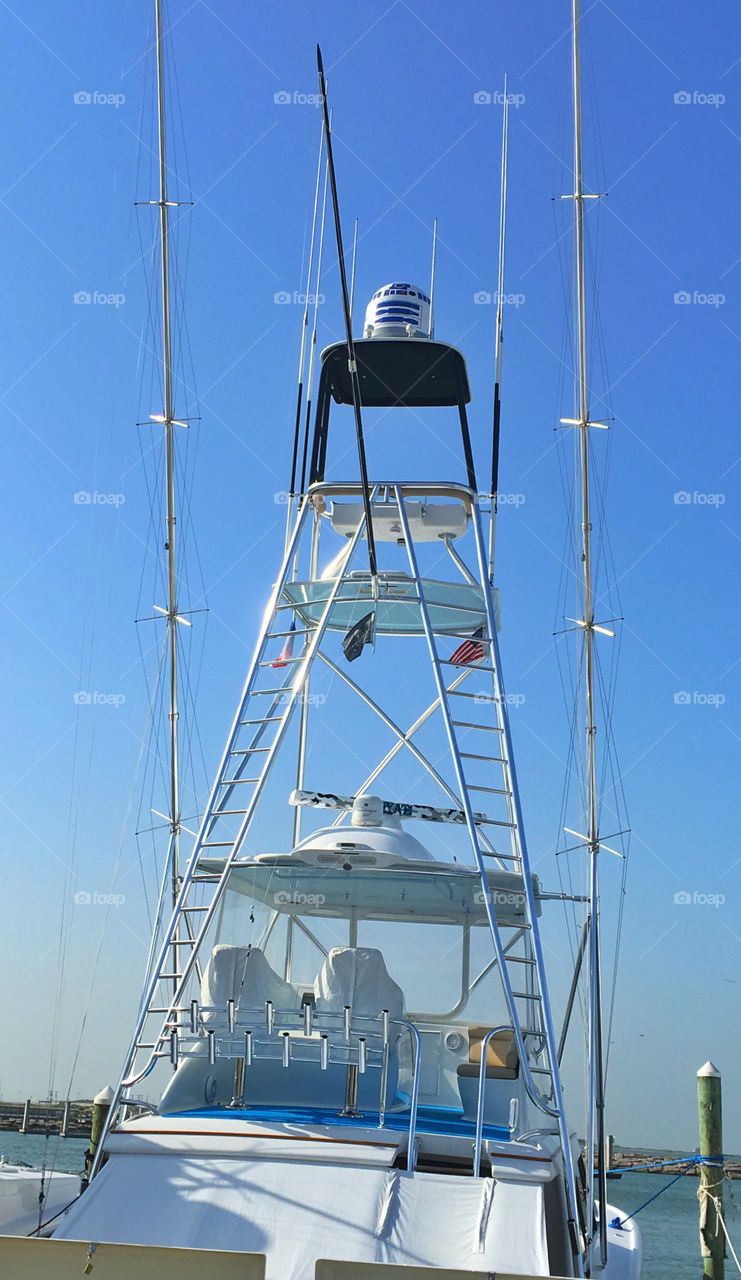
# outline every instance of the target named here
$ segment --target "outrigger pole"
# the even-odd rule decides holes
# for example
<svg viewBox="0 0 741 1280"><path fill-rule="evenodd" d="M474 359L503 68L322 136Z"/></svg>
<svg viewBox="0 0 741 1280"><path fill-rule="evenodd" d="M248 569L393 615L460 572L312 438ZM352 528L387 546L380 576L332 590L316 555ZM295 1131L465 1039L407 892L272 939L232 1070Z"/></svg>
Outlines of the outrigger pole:
<svg viewBox="0 0 741 1280"><path fill-rule="evenodd" d="M599 198L583 190L582 125L579 0L572 0L573 123L574 213L577 331L577 364L576 417L562 422L578 429L581 500L581 555L583 575L583 615L578 624L584 633L587 829L583 838L590 860L588 1039L587 1161L587 1229L591 1234L594 1218L594 1186L593 1167L595 1143L598 1151L599 1231L601 1264L607 1263L607 1193L604 1157L605 1108L602 1030L599 872L600 837L595 698L595 632L607 630L595 625L593 591L590 453L590 430L608 424L590 420L589 406L584 215L585 200Z"/></svg>
<svg viewBox="0 0 741 1280"><path fill-rule="evenodd" d="M488 550L488 582L493 586L496 527L498 504L501 406L501 394L505 257L507 194L508 138L508 120L509 104L507 88L507 77L505 73L504 85L501 157L498 264L495 332L495 359L490 499L489 545Z"/></svg>
<svg viewBox="0 0 741 1280"><path fill-rule="evenodd" d="M352 322L344 254L328 104L326 90L326 83L320 46L317 44L317 62L327 155L327 163L333 210L348 354L348 366L352 390L358 454L369 559L369 564L374 600L377 595L377 565L363 432L360 387L352 329Z"/></svg>
<svg viewBox="0 0 741 1280"><path fill-rule="evenodd" d="M353 315L356 278L359 221L356 217L354 224L352 255L351 266L350 293L350 308L351 320Z"/></svg>
<svg viewBox="0 0 741 1280"><path fill-rule="evenodd" d="M328 167L325 163L317 259L316 282L314 294L312 331L311 333L306 405L304 419L300 489L302 495L305 490L309 439L311 423L312 401L318 330L318 313L322 273L324 247L328 178ZM322 126L322 139L324 136L324 131Z"/></svg>
<svg viewBox="0 0 741 1280"><path fill-rule="evenodd" d="M312 221L301 336L294 435L288 503L286 531L286 539L288 539L291 522L293 501L296 493L297 470L301 427L301 415L304 387L304 372L309 312L319 200L324 139L323 127L321 131L315 185Z"/></svg>
<svg viewBox="0 0 741 1280"><path fill-rule="evenodd" d="M168 198L167 179L165 60L164 45L164 0L155 0L157 59L157 77L159 197L155 202L159 209L161 288L163 406L162 414L152 415L153 420L162 423L165 435L167 610L155 607L155 612L165 615L167 623L169 683L168 708L169 734L169 811L170 843L168 854L173 908L177 904L180 888L181 793L179 767L178 646L178 628L181 624L190 625L178 613L178 585L176 552L175 427L187 425L174 418L170 284L170 248L169 211L179 203ZM184 944L176 931L172 941L174 975L180 973L180 949ZM176 989L178 980L175 975L173 982Z"/></svg>

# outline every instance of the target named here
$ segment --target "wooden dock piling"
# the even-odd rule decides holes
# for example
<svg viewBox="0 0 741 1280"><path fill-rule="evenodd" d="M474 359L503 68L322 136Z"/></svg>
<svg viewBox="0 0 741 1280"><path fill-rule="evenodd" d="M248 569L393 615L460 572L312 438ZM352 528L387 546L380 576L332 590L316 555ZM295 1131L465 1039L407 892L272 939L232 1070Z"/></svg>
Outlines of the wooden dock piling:
<svg viewBox="0 0 741 1280"><path fill-rule="evenodd" d="M722 1087L721 1074L709 1060L697 1073L700 1154L703 1158L700 1167L700 1234L704 1276L710 1280L724 1280L725 1238L719 1219L719 1211L722 1216L724 1171L722 1124Z"/></svg>

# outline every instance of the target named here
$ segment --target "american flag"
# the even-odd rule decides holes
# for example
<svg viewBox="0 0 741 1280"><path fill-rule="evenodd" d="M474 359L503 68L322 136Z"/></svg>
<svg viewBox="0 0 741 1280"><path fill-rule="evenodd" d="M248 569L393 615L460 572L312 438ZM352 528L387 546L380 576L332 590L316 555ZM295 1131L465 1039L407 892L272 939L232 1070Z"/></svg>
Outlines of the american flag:
<svg viewBox="0 0 741 1280"><path fill-rule="evenodd" d="M464 640L454 652L450 660L454 665L468 665L479 661L485 656L485 647L482 642L483 632L483 625L472 633L471 638Z"/></svg>
<svg viewBox="0 0 741 1280"><path fill-rule="evenodd" d="M281 668L286 666L292 658L295 639L296 624L295 619L291 622L290 633L286 639L280 653L277 658L272 664L272 668Z"/></svg>

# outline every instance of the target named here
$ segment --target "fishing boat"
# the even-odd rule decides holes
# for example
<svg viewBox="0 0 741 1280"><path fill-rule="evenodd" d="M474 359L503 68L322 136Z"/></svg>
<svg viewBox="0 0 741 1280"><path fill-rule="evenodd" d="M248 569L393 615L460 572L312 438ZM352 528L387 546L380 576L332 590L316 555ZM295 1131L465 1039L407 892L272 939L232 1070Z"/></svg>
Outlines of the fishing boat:
<svg viewBox="0 0 741 1280"><path fill-rule="evenodd" d="M284 550L199 829L186 860L179 785L178 676L179 613L174 468L177 413L173 395L164 65L165 0L156 0L160 183L157 200L160 240L164 403L153 419L163 426L167 485L167 642L169 653L170 841L156 928L136 1025L93 1162L90 1185L59 1222L51 1245L84 1249L89 1271L110 1245L156 1261L156 1275L178 1275L184 1259L213 1268L239 1260L240 1276L281 1280L482 1275L639 1277L639 1231L606 1203L604 1167L594 1188L591 1157L603 1128L598 912L600 837L592 792L583 842L593 872L584 955L590 994L586 1140L580 1142L564 1102L560 1042L550 996L539 921L559 894L531 869L502 668L494 555L499 434L507 131L505 97L492 465L481 493L468 417L471 390L465 356L436 333L434 241L429 287L398 281L381 286L369 300L360 337L354 334L324 71L318 56L322 122L309 267L311 286L319 211L329 192L340 279L345 338L322 351L316 378L303 331ZM431 413L457 463L449 477L396 475L392 449L383 470L369 475L365 445L369 418L416 437L422 461ZM578 0L573 0L576 231L579 315L585 324ZM588 503L590 421L583 326L574 427L579 433ZM582 628L588 663L596 631L587 575ZM595 741L587 704L587 741Z"/></svg>
<svg viewBox="0 0 741 1280"><path fill-rule="evenodd" d="M34 1166L25 1162L7 1161L0 1156L0 1235L50 1235L58 1218L80 1195L80 1178L73 1174Z"/></svg>

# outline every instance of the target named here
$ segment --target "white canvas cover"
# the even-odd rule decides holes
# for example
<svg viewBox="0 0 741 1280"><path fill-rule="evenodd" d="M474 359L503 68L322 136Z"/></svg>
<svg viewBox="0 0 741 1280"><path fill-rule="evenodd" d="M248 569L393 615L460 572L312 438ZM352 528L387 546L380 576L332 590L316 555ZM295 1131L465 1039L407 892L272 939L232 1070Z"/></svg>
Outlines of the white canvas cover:
<svg viewBox="0 0 741 1280"><path fill-rule="evenodd" d="M324 1009L330 1012L341 1013L345 1006L350 1006L354 1017L378 1017L384 1009L388 1010L392 1019L404 1018L404 996L402 990L389 975L381 952L375 948L344 947L331 949L313 985L317 1011Z"/></svg>
<svg viewBox="0 0 741 1280"><path fill-rule="evenodd" d="M536 1183L506 1182L380 1168L248 1159L196 1158L178 1155L115 1155L63 1222L57 1234L65 1238L265 1253L267 1280L314 1280L316 1260L329 1256L348 1260L464 1269L476 1273L548 1274L548 1264L542 1186Z"/></svg>
<svg viewBox="0 0 741 1280"><path fill-rule="evenodd" d="M233 999L238 1010L263 1009L266 1001L272 1001L276 1009L296 1009L299 1005L299 997L296 989L277 974L259 948L221 944L214 947L203 975L201 986L201 999L204 1006L212 1006L224 1012L229 999Z"/></svg>

